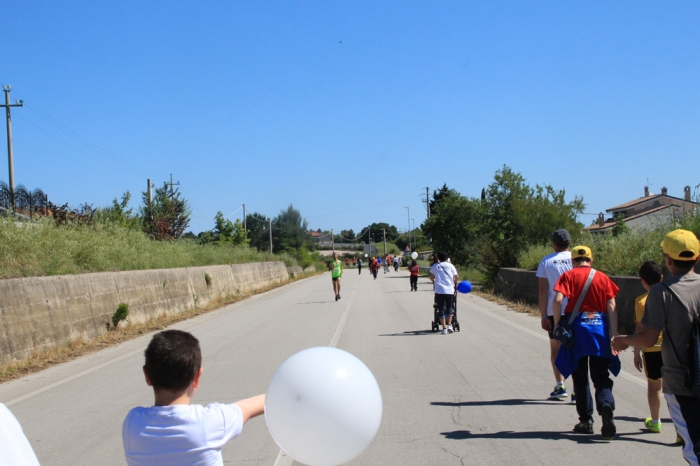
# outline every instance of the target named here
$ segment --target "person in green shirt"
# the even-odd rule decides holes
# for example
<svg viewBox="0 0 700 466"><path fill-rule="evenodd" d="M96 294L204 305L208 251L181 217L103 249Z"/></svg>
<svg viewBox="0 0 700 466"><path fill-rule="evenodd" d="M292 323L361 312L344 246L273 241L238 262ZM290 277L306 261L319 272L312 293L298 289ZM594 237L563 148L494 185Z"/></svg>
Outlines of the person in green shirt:
<svg viewBox="0 0 700 466"><path fill-rule="evenodd" d="M342 266L342 262L338 259L338 254L334 252L333 255L333 261L331 264L331 272L332 276L333 288L335 295L335 301L341 299L340 294L342 273L343 269Z"/></svg>

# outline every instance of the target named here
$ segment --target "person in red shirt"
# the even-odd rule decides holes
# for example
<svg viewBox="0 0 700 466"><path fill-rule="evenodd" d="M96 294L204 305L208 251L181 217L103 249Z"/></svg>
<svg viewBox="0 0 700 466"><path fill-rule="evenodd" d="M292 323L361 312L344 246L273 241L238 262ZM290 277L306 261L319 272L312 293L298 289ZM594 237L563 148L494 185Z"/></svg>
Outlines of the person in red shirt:
<svg viewBox="0 0 700 466"><path fill-rule="evenodd" d="M411 291L417 291L417 283L419 272L420 269L415 260L412 260L411 265L409 268L410 274L410 279Z"/></svg>
<svg viewBox="0 0 700 466"><path fill-rule="evenodd" d="M611 348L611 338L616 335L618 326L615 299L619 289L609 277L601 272L592 270L593 257L590 249L585 246L575 246L571 252L571 256L573 269L561 274L554 288L553 314L556 327L561 319L569 320L589 276L593 272L593 279L580 307L579 312L572 326L575 339L575 348L571 349L562 345L557 356L556 365L564 377L571 375L576 395L576 406L580 422L573 428L576 433L593 434L593 401L591 397L588 374L590 369L590 377L595 388L595 398L597 410L603 421L601 432L604 439L612 440L617 432L613 418L615 403L612 391L613 383L609 373L618 374L621 366L616 352ZM568 298L565 315L560 316L564 297Z"/></svg>
<svg viewBox="0 0 700 466"><path fill-rule="evenodd" d="M376 280L379 267L379 263L375 257L372 257L372 258L369 265L370 271L372 274L375 280Z"/></svg>

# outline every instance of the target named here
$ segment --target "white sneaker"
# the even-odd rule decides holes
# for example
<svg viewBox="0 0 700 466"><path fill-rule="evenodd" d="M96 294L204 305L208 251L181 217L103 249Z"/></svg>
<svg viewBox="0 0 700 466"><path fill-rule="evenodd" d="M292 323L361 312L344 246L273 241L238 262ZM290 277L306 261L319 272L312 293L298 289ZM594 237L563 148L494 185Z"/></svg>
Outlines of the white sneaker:
<svg viewBox="0 0 700 466"><path fill-rule="evenodd" d="M450 333L454 333L454 331L452 325L448 325L447 328L447 332Z"/></svg>
<svg viewBox="0 0 700 466"><path fill-rule="evenodd" d="M441 333L442 335L446 335L448 334L448 330L446 328L444 329L443 329Z"/></svg>

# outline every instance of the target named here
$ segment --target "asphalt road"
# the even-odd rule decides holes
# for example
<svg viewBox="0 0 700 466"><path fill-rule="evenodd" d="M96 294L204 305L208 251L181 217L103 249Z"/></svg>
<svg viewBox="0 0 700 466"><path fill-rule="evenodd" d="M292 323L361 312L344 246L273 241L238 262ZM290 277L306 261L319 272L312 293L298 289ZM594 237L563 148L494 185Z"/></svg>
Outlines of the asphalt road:
<svg viewBox="0 0 700 466"><path fill-rule="evenodd" d="M600 418L596 419L596 436L580 436L570 431L578 419L573 404L545 401L553 386L546 334L539 329L539 320L470 295L460 295L458 311L462 332L444 336L429 331L432 318L432 288L427 279L419 279L419 292L411 293L406 272L381 273L375 282L365 269L360 277L355 270L347 270L343 279L342 300L334 302L329 273L286 286L173 326L194 333L202 343L205 373L194 401L202 404L232 401L264 392L276 368L288 357L304 348L331 344L355 354L372 370L383 393L384 409L382 424L374 443L350 465L442 465L477 464L481 465L638 464L684 464L678 447L673 446L675 434L665 407L662 412L664 433L646 433L641 422L648 416L645 379L633 368L630 351L623 356L623 372L615 381L617 440L606 443L599 434ZM142 377L143 352L150 334L109 349L0 386L0 400L9 406L18 418L43 465L125 465L121 444L121 421L132 406L152 404L152 393ZM267 432L263 417L249 421L239 438L229 443L223 452L225 464L267 466L289 464Z"/></svg>

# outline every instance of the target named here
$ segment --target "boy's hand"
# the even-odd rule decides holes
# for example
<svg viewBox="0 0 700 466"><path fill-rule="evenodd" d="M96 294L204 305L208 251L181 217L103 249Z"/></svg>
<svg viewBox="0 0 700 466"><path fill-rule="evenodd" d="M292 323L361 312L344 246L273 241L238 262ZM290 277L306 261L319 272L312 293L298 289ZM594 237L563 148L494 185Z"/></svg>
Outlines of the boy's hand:
<svg viewBox="0 0 700 466"><path fill-rule="evenodd" d="M623 339L626 336L619 335L613 337L611 342L613 350L618 353L625 350L630 346L624 342Z"/></svg>
<svg viewBox="0 0 700 466"><path fill-rule="evenodd" d="M641 355L637 352L635 350L634 359L634 365L636 369L640 372L642 371L643 365Z"/></svg>
<svg viewBox="0 0 700 466"><path fill-rule="evenodd" d="M546 316L541 318L541 326L543 330L548 332L552 332L552 325L549 319Z"/></svg>

